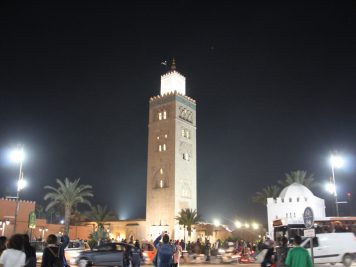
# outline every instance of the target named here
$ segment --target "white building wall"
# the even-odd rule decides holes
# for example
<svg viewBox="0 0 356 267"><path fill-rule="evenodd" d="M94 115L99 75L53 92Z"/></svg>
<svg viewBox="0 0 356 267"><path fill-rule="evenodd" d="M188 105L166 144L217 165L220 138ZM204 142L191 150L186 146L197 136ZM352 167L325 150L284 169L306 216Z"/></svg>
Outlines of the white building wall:
<svg viewBox="0 0 356 267"><path fill-rule="evenodd" d="M314 196L310 197L299 196L301 197L295 197L275 198L277 199L269 198L267 200L268 230L269 236L273 239L273 220L281 219L287 223L304 223L303 218L303 214L306 207L310 207L313 211L315 219L321 219L325 218L325 201L322 199Z"/></svg>

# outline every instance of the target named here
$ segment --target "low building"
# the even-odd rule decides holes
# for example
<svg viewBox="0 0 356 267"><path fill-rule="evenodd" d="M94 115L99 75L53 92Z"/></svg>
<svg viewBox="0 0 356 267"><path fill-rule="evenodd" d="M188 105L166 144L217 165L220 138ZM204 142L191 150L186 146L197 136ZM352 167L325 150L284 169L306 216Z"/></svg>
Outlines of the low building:
<svg viewBox="0 0 356 267"><path fill-rule="evenodd" d="M310 207L313 211L315 219L325 219L325 203L324 199L317 197L306 187L298 183L293 183L282 190L278 198L268 198L267 201L268 229L269 236L273 238L273 221L278 219L288 224L303 224L303 214L306 207Z"/></svg>

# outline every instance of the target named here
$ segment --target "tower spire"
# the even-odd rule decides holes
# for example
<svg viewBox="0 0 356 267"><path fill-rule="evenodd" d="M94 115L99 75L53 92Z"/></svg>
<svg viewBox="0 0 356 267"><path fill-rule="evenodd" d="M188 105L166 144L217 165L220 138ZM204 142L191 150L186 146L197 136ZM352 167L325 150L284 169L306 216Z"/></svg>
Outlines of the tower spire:
<svg viewBox="0 0 356 267"><path fill-rule="evenodd" d="M171 68L172 71L176 70L176 65L175 58L173 58Z"/></svg>

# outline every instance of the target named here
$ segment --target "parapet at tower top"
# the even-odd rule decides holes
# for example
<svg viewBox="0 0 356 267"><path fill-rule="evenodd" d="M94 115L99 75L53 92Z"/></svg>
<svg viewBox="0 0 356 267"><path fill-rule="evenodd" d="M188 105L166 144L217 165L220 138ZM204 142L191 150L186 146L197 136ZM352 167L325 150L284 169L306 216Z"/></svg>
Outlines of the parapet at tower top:
<svg viewBox="0 0 356 267"><path fill-rule="evenodd" d="M185 80L187 79L176 70L176 66L175 59L173 59L172 62L170 70L161 76L161 82L160 95L162 96L166 94L173 93L175 92L184 95L186 95L186 83Z"/></svg>

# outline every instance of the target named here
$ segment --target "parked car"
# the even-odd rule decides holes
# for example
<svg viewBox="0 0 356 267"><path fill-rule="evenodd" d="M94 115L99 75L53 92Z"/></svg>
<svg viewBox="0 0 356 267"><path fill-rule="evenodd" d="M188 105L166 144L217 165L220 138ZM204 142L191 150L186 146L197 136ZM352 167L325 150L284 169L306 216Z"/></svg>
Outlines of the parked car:
<svg viewBox="0 0 356 267"><path fill-rule="evenodd" d="M65 249L65 255L67 262L71 264L75 264L77 258L82 251L90 250L88 243L80 240L71 240L68 245Z"/></svg>
<svg viewBox="0 0 356 267"><path fill-rule="evenodd" d="M95 247L89 251L84 251L80 252L76 262L79 267L85 267L93 265L102 266L123 266L123 258L124 252L132 247L132 245L120 242L115 243L107 243Z"/></svg>

